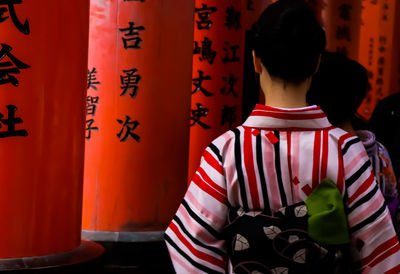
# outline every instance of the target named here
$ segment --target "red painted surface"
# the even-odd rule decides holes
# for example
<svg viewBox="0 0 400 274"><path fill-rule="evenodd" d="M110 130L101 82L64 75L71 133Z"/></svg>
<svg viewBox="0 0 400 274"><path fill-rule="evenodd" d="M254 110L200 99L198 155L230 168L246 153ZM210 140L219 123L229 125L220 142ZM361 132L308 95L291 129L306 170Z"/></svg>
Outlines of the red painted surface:
<svg viewBox="0 0 400 274"><path fill-rule="evenodd" d="M99 97L95 115L87 115L87 120L94 119L93 126L99 130L92 130L90 139L86 139L86 152L84 186L83 229L95 231L144 231L165 229L177 208L186 189L189 131L189 123L193 30L193 17L194 3L186 0L130 1L91 1L89 60L89 71L96 67L97 90L89 87L88 96ZM136 96L131 98L132 88L123 95L121 75L126 75L123 70L137 69L135 75L140 75ZM117 121L126 122L127 117L139 123L131 132L139 136L141 140L135 140L130 134L122 141L126 134L126 127L119 138L118 135L124 125ZM123 38L130 39L127 46L135 46L135 38L140 38L139 48L124 48ZM131 21L138 28L132 32L119 30L128 28Z"/></svg>
<svg viewBox="0 0 400 274"><path fill-rule="evenodd" d="M26 0L13 5L18 19L23 25L27 21L29 25L29 34L25 34L17 28L10 15L9 6L0 5L8 10L2 15L10 17L0 24L1 43L9 45L13 49L9 52L20 61L29 66L19 66L19 73L10 73L4 78L9 80L11 75L19 81L17 87L10 83L1 83L0 88L0 113L6 118L10 118L5 105L13 105L17 107L15 116L23 120L15 125L15 131L26 130L27 136L6 137L0 139L0 223L0 259L48 255L76 249L80 244L84 142L85 96L87 58L89 11L89 0L76 1L73 5L67 0L46 0L30 1ZM7 67L18 68L17 64L7 54L0 62ZM5 120L1 120L1 132L9 131ZM12 61L12 65L5 65L5 61Z"/></svg>
<svg viewBox="0 0 400 274"><path fill-rule="evenodd" d="M242 100L245 87L243 87L243 74L245 50L245 33L258 18L261 13L272 1L252 1L243 0L233 1L222 1L216 0L206 1L196 0L196 7L194 33L194 41L200 48L205 47L203 43L212 41L211 49L216 52L213 61L207 60L202 56L202 52L193 55L193 79L200 78L200 70L204 77L212 77L202 81L201 86L208 92L196 91L198 80L193 80L192 90L191 111L190 148L189 153L189 170L188 179L191 179L199 165L201 156L204 150L211 141L226 131L241 124L242 114ZM215 9L209 13L210 28L199 28L198 24L203 25L201 18L209 9ZM229 17L234 14L239 17L239 21L229 27ZM238 62L222 62L226 57L231 58L237 56ZM204 115L197 122L195 113L201 111ZM232 111L231 119L223 115ZM233 84L229 83L231 77L235 79Z"/></svg>

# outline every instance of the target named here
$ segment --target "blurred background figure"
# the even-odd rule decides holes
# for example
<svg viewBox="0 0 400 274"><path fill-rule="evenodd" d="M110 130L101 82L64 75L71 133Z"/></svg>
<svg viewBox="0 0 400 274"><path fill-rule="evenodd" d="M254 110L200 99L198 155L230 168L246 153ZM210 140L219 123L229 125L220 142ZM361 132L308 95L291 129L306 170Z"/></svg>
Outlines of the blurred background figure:
<svg viewBox="0 0 400 274"><path fill-rule="evenodd" d="M332 124L343 129L348 132L359 137L363 144L369 157L378 183L390 211L393 220L397 220L399 200L398 200L397 181L392 166L391 157L385 147L380 141L385 139L386 143L391 145L391 148L397 145L391 135L395 131L394 122L390 122L389 117L396 118L392 113L396 111L393 103L389 111L381 111L382 107L379 107L379 114L376 114L373 121L380 135L376 135L368 129L368 124L363 118L358 115L357 111L369 88L367 71L362 65L355 61L350 59L339 53L325 52L322 56L319 70L313 78L311 86L307 96L308 103L319 105L325 113ZM397 137L400 137L400 127L397 127ZM397 233L398 231L398 222L394 222ZM399 124L399 116L397 116L397 124Z"/></svg>
<svg viewBox="0 0 400 274"><path fill-rule="evenodd" d="M376 137L387 149L389 153L392 163L396 178L400 178L400 93L396 93L386 97L378 103L375 109L369 122L369 127L374 133Z"/></svg>

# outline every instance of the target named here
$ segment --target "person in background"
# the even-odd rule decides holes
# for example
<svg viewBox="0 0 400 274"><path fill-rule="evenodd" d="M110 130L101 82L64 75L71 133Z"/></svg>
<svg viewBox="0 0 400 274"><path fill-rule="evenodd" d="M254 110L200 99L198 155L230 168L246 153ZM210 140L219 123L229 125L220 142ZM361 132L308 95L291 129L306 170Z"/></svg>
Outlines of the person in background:
<svg viewBox="0 0 400 274"><path fill-rule="evenodd" d="M377 138L387 149L392 160L393 168L396 176L399 181L400 177L400 93L395 93L388 96L383 99L377 104L369 121L369 128L373 131Z"/></svg>
<svg viewBox="0 0 400 274"><path fill-rule="evenodd" d="M391 159L387 150L375 137L374 133L366 129L368 126L359 115L357 111L367 93L369 87L367 71L362 65L355 61L347 58L339 53L327 52L322 55L320 67L316 75L314 75L310 89L307 95L307 103L319 105L325 113L332 124L358 137L362 142L367 152L378 184L384 196L392 217L393 222L397 232L399 231L399 227L397 217L399 214L398 206L399 204L397 186L397 181L391 163Z"/></svg>
<svg viewBox="0 0 400 274"><path fill-rule="evenodd" d="M280 0L270 5L262 14L253 27L253 53L255 70L260 76L260 84L265 96L265 104L257 104L243 125L225 133L216 139L205 149L201 162L173 219L165 233L165 239L176 273L299 273L296 269L281 266L267 257L262 257L266 262L245 262L235 266L231 257L232 249L235 256L251 250L254 242L250 242L237 235L232 242L226 242L223 237L231 207L239 207L238 214L246 216L272 215L280 209L306 200L326 177L332 180L347 208L345 219L348 223L351 243L357 251L358 258L353 265L360 265L359 271L381 274L387 271L398 271L400 267L400 246L384 199L377 185L365 149L357 137L331 125L320 107L306 104L306 94L310 86L312 77L317 70L321 54L324 50L326 41L325 33L316 21L312 8L301 0ZM257 240L262 242L261 236L279 240L280 231L268 226ZM296 253L293 259L300 266L306 259L303 254ZM286 243L297 243L297 237L290 237ZM265 250L257 249L253 255L264 254ZM323 273L329 273L333 271L327 267ZM247 234L257 234L250 231L242 231ZM304 210L296 211L301 216Z"/></svg>

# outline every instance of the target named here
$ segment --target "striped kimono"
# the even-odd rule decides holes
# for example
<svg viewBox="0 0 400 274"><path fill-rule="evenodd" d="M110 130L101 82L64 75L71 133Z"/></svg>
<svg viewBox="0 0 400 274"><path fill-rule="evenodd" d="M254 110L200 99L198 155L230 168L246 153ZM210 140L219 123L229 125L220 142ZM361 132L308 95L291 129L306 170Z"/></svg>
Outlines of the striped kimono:
<svg viewBox="0 0 400 274"><path fill-rule="evenodd" d="M316 106L294 109L283 109L257 105L243 125L218 137L205 149L200 166L193 177L183 201L164 235L176 273L221 273L232 272L226 254L225 242L220 237L226 222L228 204L242 207L246 210L264 210L270 214L285 206L305 200L322 179L329 178L336 182L342 194L347 208L349 228L352 242L357 250L363 273L400 273L400 246L387 208L372 171L370 162L363 146L357 137L331 125L320 108Z"/></svg>

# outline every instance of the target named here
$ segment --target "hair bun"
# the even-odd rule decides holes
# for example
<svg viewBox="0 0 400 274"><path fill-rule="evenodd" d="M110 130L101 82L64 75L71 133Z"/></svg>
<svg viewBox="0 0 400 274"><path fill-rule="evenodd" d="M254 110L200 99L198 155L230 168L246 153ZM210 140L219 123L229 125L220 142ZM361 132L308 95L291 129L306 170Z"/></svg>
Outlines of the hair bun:
<svg viewBox="0 0 400 274"><path fill-rule="evenodd" d="M279 77L291 82L301 82L313 74L317 65L319 56L325 47L326 41L325 33L316 20L312 8L301 0L280 0L267 8L253 27L254 38L253 42L256 53L272 76Z"/></svg>

